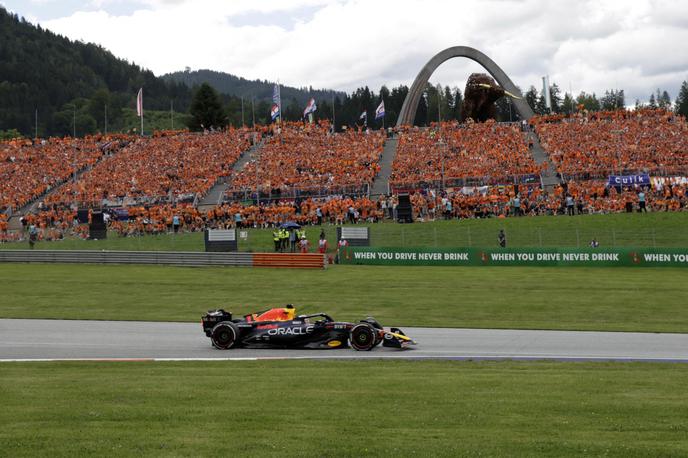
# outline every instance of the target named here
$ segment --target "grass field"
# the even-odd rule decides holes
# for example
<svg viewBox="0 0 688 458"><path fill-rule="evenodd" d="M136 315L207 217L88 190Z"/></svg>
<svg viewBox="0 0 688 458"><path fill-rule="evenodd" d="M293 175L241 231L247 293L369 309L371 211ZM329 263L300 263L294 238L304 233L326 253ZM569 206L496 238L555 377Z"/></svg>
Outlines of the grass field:
<svg viewBox="0 0 688 458"><path fill-rule="evenodd" d="M592 238L596 238L602 247L688 247L688 213L650 213L646 214L631 214L525 217L521 218L441 221L409 224L384 223L370 224L372 245L390 247L430 247L497 246L497 234L500 229L505 229L510 247L587 247ZM58 242L38 242L36 249L58 249L204 251L202 233L121 238L112 232L107 240L89 241L71 239ZM273 247L270 229L252 229L247 231L248 239L239 241L239 250L244 251L272 251ZM334 226L324 225L326 235L331 247L336 246L336 230ZM307 233L312 247L317 245L320 227L309 227ZM28 242L0 244L0 249L13 249L28 248Z"/></svg>
<svg viewBox="0 0 688 458"><path fill-rule="evenodd" d="M688 285L685 268L621 268L409 267L335 266L323 271L251 268L200 268L114 265L0 264L0 283L3 287L0 317L181 321L195 321L209 308L225 307L238 315L286 303L295 303L303 313L324 311L341 320L358 320L370 314L386 325L491 328L688 332Z"/></svg>
<svg viewBox="0 0 688 458"><path fill-rule="evenodd" d="M3 364L0 379L3 407L0 412L0 456L31 456L317 456L321 457L398 456L615 456L619 457L684 456L688 453L688 366L679 364L460 362L325 361L269 362L136 363L57 363Z"/></svg>

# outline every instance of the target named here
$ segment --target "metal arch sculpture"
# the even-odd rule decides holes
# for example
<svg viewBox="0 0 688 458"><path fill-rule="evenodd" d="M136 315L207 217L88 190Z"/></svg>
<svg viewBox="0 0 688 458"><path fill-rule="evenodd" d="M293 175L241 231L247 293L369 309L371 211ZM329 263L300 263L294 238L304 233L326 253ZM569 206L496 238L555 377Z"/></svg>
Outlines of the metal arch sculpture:
<svg viewBox="0 0 688 458"><path fill-rule="evenodd" d="M513 100L514 105L521 118L527 120L534 116L532 109L522 97L521 93L502 69L496 63L483 53L473 48L465 46L454 46L446 49L437 54L423 67L414 81L403 103L397 122L397 126L413 124L420 99L427 83L434 72L440 65L451 58L464 57L472 60L483 66L498 83L507 91L521 98Z"/></svg>

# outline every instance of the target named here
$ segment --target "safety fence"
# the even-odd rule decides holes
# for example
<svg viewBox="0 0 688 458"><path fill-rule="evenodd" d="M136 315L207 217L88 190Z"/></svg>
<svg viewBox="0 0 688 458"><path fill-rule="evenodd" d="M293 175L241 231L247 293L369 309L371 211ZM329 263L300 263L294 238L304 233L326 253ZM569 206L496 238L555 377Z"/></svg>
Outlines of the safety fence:
<svg viewBox="0 0 688 458"><path fill-rule="evenodd" d="M125 251L57 250L0 250L0 262L41 263L73 263L96 264L136 264L190 266L204 267L211 266L281 267L304 268L326 268L326 257L321 254L300 254L296 255L278 253L270 254L235 252L222 253L208 252Z"/></svg>
<svg viewBox="0 0 688 458"><path fill-rule="evenodd" d="M375 265L434 266L547 266L568 267L573 266L596 267L688 267L688 249L658 249L636 248L600 249L576 249L554 248L543 249L503 248L471 248L431 249L348 247L339 252L339 263L344 264Z"/></svg>

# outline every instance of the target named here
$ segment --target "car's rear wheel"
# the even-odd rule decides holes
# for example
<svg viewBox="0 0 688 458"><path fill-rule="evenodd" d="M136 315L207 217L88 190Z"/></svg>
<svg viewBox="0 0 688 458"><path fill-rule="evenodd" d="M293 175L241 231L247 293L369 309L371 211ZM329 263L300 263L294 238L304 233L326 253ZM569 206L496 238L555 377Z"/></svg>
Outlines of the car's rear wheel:
<svg viewBox="0 0 688 458"><path fill-rule="evenodd" d="M353 349L359 351L370 351L376 344L376 331L369 323L360 323L353 327L350 333L350 344Z"/></svg>
<svg viewBox="0 0 688 458"><path fill-rule="evenodd" d="M214 327L211 334L211 341L214 347L225 350L233 347L237 341L239 334L237 326L231 322L221 322Z"/></svg>

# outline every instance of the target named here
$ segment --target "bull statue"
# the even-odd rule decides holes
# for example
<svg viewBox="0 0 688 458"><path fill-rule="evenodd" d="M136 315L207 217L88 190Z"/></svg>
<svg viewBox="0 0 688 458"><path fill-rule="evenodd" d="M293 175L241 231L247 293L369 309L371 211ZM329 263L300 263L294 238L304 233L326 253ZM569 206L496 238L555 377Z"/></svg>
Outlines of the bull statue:
<svg viewBox="0 0 688 458"><path fill-rule="evenodd" d="M490 119L495 119L496 115L496 111L495 102L505 95L517 98L519 98L501 88L490 75L482 73L473 73L469 77L465 88L461 120L465 122L469 118L476 122L484 122Z"/></svg>

